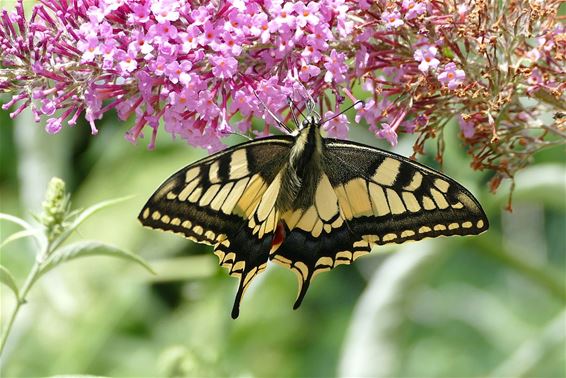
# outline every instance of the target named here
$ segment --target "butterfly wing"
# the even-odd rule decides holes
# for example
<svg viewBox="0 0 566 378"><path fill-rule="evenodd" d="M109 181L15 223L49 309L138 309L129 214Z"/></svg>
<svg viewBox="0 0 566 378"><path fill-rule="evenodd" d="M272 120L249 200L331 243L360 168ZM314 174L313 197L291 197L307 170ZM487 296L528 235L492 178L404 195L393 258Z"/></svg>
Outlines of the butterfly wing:
<svg viewBox="0 0 566 378"><path fill-rule="evenodd" d="M229 274L241 278L232 313L233 318L238 316L239 304L243 294L253 277L265 269L279 215L274 206L279 190L281 171L287 160L293 141L293 137L279 136L256 140L238 145L198 161L180 170L165 181L150 198L139 215L139 219L144 226L178 233L195 242L213 245L222 266L229 270Z"/></svg>
<svg viewBox="0 0 566 378"><path fill-rule="evenodd" d="M322 174L318 183L312 205L304 209L294 209L281 215L281 219L285 224L286 237L283 243L270 257L275 261L295 271L299 281L299 292L294 308L298 307L305 295L311 280L318 274L342 264L349 264L359 257L370 252L373 246L394 243L399 243L431 237L478 234L488 229L488 220L478 202L469 191L447 176L401 156L360 144L341 140L327 139L322 161Z"/></svg>

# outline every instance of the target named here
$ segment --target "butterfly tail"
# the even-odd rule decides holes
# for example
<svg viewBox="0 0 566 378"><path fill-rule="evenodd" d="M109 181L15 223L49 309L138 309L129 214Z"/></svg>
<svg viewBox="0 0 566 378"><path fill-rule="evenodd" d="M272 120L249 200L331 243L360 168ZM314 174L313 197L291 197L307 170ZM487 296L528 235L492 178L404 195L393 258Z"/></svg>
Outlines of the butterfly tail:
<svg viewBox="0 0 566 378"><path fill-rule="evenodd" d="M294 311L295 310L299 308L306 294L309 287L312 276L310 269L309 272L305 279L305 277L301 276L303 275L297 271L297 274L299 282L299 288L298 295L295 302L293 306Z"/></svg>

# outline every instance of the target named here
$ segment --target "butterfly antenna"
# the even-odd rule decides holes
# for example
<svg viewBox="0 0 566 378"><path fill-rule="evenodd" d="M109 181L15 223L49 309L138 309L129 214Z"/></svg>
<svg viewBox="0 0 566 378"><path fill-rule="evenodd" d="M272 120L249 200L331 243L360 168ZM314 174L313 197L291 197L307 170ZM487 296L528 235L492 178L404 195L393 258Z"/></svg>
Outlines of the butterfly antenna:
<svg viewBox="0 0 566 378"><path fill-rule="evenodd" d="M342 111L325 120L321 120L320 125L321 123L321 125L334 119L348 111L354 107L359 104L363 104L365 103L361 100L358 100L353 104L349 106L349 107Z"/></svg>
<svg viewBox="0 0 566 378"><path fill-rule="evenodd" d="M253 138L247 135L243 134L239 132L232 131L227 134L232 135L237 135L245 138L249 140L253 140Z"/></svg>
<svg viewBox="0 0 566 378"><path fill-rule="evenodd" d="M277 124L289 133L292 133L292 130L280 120L279 119L267 106L259 96L256 91L252 87L252 91L257 99L272 118L276 120Z"/></svg>
<svg viewBox="0 0 566 378"><path fill-rule="evenodd" d="M288 95L287 99L289 106L290 112L297 128L298 130L300 126L296 115L294 111L294 105L295 105L292 99Z"/></svg>
<svg viewBox="0 0 566 378"><path fill-rule="evenodd" d="M310 117L312 113L313 114L320 120L321 119L321 115L315 110L316 108L316 102L308 90L300 80L298 81L303 88L306 94L308 99L306 101L307 117Z"/></svg>

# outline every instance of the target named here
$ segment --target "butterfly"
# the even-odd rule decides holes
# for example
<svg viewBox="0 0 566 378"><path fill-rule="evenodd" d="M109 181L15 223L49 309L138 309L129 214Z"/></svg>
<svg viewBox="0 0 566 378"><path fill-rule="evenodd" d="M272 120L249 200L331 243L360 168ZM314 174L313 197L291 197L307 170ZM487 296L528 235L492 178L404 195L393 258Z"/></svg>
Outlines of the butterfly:
<svg viewBox="0 0 566 378"><path fill-rule="evenodd" d="M468 190L452 179L432 169L399 155L362 144L340 139L324 138L321 134L321 120L313 116L306 119L296 134L265 137L231 147L186 166L167 179L154 193L140 212L139 219L144 226L178 233L193 241L211 245L220 262L239 283L231 315L237 319L242 296L254 277L264 271L269 260L295 271L298 278L298 295L293 308L299 307L313 278L340 265L348 264L371 251L374 246L442 236L480 234L489 228L488 220L480 204Z"/></svg>

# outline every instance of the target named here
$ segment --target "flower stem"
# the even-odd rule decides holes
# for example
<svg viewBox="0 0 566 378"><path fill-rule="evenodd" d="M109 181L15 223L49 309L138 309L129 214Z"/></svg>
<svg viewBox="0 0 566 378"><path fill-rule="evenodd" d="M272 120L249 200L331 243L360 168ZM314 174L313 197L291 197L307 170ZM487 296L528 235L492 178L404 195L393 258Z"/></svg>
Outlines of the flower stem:
<svg viewBox="0 0 566 378"><path fill-rule="evenodd" d="M3 329L0 340L0 355L2 355L6 343L17 315L22 305L26 304L26 297L31 288L41 274L42 264L49 248L49 244L47 242L46 245L42 252L36 259L19 293L15 307L10 315L5 329Z"/></svg>

